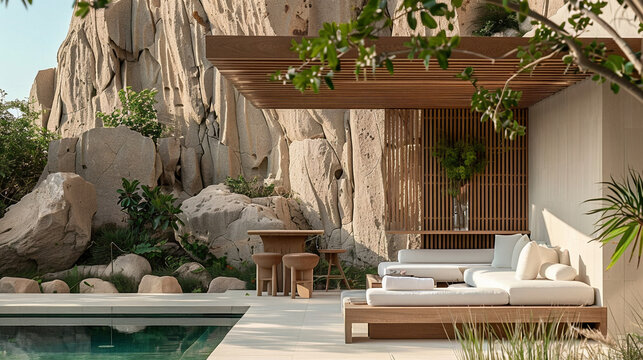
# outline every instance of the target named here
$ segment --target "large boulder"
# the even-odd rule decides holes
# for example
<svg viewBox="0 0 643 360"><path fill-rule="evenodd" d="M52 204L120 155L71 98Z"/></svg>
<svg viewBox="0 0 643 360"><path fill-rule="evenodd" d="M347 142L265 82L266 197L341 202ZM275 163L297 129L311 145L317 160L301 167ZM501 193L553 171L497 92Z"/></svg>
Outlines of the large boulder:
<svg viewBox="0 0 643 360"><path fill-rule="evenodd" d="M182 289L177 279L171 276L162 276L162 277L151 275L145 275L141 281L138 288L138 293L183 293Z"/></svg>
<svg viewBox="0 0 643 360"><path fill-rule="evenodd" d="M185 233L190 233L193 240L207 246L212 254L217 257L226 256L228 261L234 265L238 265L242 262L250 260L252 254L263 249L261 239L257 236L249 236L246 231L258 229L295 229L295 223L291 220L290 212L280 211L286 218L280 219L272 208L262 205L246 196L230 192L226 185L213 185L204 189L196 196L185 200L182 205L183 213L179 215L184 223L176 233L177 237Z"/></svg>
<svg viewBox="0 0 643 360"><path fill-rule="evenodd" d="M22 278L12 277L4 277L0 279L0 293L40 293L40 288L38 284L35 280Z"/></svg>
<svg viewBox="0 0 643 360"><path fill-rule="evenodd" d="M48 280L61 279L70 276L85 278L90 277L101 277L104 273L107 265L79 265L66 270L59 271L55 272L47 273L42 276L43 280L48 281Z"/></svg>
<svg viewBox="0 0 643 360"><path fill-rule="evenodd" d="M242 290L246 289L246 282L236 278L232 277L227 277L221 276L212 280L209 285L208 289L208 293L223 293L229 290Z"/></svg>
<svg viewBox="0 0 643 360"><path fill-rule="evenodd" d="M97 227L105 224L112 223L121 225L125 223L127 217L118 204L118 195L117 190L122 187L122 177L131 180L139 180L142 185L155 186L157 182L156 157L156 149L153 140L123 126L113 128L95 128L85 132L80 136L76 148L76 172L86 180L95 185L98 208L93 220L93 226Z"/></svg>
<svg viewBox="0 0 643 360"><path fill-rule="evenodd" d="M122 275L131 279L136 283L139 283L144 276L151 273L152 271L150 263L144 257L134 254L126 254L118 257L105 267L103 274L103 277L109 277L113 275Z"/></svg>
<svg viewBox="0 0 643 360"><path fill-rule="evenodd" d="M207 288L212 278L208 271L206 270L204 266L199 263L195 262L189 262L182 265L177 269L175 270L174 275L178 278L199 281L201 285L204 289Z"/></svg>
<svg viewBox="0 0 643 360"><path fill-rule="evenodd" d="M70 293L70 289L68 285L64 281L56 279L51 281L41 283L42 291L44 293Z"/></svg>
<svg viewBox="0 0 643 360"><path fill-rule="evenodd" d="M23 271L27 269L35 269L39 271L55 271L70 268L86 249L91 237L91 225L92 217L97 208L95 187L77 175L69 173L55 173L50 175L30 193L18 203L10 207L5 216L0 219L0 274L10 271Z"/></svg>

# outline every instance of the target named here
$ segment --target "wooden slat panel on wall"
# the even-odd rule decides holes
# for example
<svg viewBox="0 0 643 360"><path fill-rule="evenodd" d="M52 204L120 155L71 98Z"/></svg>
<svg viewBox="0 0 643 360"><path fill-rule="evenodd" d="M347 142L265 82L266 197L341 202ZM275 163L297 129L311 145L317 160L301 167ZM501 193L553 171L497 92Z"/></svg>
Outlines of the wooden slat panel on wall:
<svg viewBox="0 0 643 360"><path fill-rule="evenodd" d="M507 140L493 130L493 124L480 122L480 115L467 108L437 108L420 110L398 109L386 110L386 153L385 162L387 189L387 230L397 232L423 234L425 248L493 248L493 233L504 232L523 232L528 228L527 169L527 136L520 137L513 141ZM452 225L452 200L446 193L447 180L439 163L430 153L435 143L444 136L456 139L471 137L483 141L486 147L488 164L484 173L475 176L470 183L469 200L470 232L451 233ZM527 109L514 110L517 122L527 125Z"/></svg>

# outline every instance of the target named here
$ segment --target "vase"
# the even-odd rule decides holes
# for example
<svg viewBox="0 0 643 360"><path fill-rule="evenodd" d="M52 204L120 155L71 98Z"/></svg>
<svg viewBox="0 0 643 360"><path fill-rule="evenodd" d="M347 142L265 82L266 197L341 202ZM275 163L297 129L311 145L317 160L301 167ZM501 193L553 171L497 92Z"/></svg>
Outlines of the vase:
<svg viewBox="0 0 643 360"><path fill-rule="evenodd" d="M469 199L468 194L464 186L458 195L453 197L453 230L458 231L469 231Z"/></svg>

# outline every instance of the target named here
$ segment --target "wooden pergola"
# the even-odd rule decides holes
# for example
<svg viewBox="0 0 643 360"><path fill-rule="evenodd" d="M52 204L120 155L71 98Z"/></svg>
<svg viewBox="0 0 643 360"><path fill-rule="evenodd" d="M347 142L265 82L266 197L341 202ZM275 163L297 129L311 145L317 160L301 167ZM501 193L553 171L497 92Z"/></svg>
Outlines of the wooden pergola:
<svg viewBox="0 0 643 360"><path fill-rule="evenodd" d="M347 53L342 59L342 71L334 76L335 90L329 90L323 85L319 93L308 92L303 94L290 85L269 81L269 75L277 70L287 70L289 66L300 66L301 62L295 53L290 51L291 40L300 38L286 36L206 36L206 56L233 85L240 92L258 108L290 109L307 108L345 109L420 108L456 108L469 106L474 88L468 83L454 77L466 67L474 66L480 84L490 89L501 88L509 76L515 72L519 62L513 54L493 62L472 54L479 53L491 58L499 58L519 46L526 46L529 38L491 37L463 37L458 48L469 52L452 54L448 71L440 69L436 61L431 59L430 68L427 72L421 60L409 60L403 54L394 60L395 74L391 75L383 68L378 68L374 74L367 68L367 78L356 81L354 73L355 53ZM520 74L511 84L512 89L524 91L520 107L527 107L587 77L589 74L578 72L574 66L566 71L566 66L559 57L546 60L531 74ZM408 37L382 37L375 42L379 52L403 50ZM639 39L627 39L633 49L638 50L641 45ZM611 39L598 39L612 48L616 47Z"/></svg>

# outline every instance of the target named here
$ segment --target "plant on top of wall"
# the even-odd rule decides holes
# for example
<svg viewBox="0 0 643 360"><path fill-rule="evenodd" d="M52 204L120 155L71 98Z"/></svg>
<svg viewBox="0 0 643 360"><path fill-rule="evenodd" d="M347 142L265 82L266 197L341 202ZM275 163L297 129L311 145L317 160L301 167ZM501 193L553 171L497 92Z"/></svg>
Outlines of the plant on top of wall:
<svg viewBox="0 0 643 360"><path fill-rule="evenodd" d="M232 192L240 194L245 195L251 198L262 197L266 197L272 195L274 191L274 184L266 185L259 181L256 176L250 181L246 180L243 175L239 175L238 178L227 177L225 184L230 187Z"/></svg>
<svg viewBox="0 0 643 360"><path fill-rule="evenodd" d="M611 257L610 265L606 266L608 270L617 262L631 245L631 250L628 262L631 261L636 253L638 254L637 267L640 266L641 259L643 252L643 205L643 180L640 174L634 170L630 169L628 178L618 181L611 177L610 181L600 182L607 187L607 194L603 197L590 199L585 202L598 203L602 205L585 213L588 215L601 214L596 223L597 227L595 231L596 237L592 240L601 242L603 246L617 240L617 245Z"/></svg>
<svg viewBox="0 0 643 360"><path fill-rule="evenodd" d="M519 25L516 13L509 11L504 8L496 6L487 3L480 17L476 23L477 29L473 31L473 35L488 37L500 32L510 29L516 30L519 34Z"/></svg>
<svg viewBox="0 0 643 360"><path fill-rule="evenodd" d="M445 137L439 140L432 150L432 155L437 158L439 162L445 170L448 181L447 190L448 195L453 198L454 214L454 230L468 230L468 197L466 192L468 183L475 174L483 172L487 163L485 146L481 141L472 139L451 140Z"/></svg>
<svg viewBox="0 0 643 360"><path fill-rule="evenodd" d="M115 109L111 114L107 114L100 112L96 113L97 118L101 119L106 127L116 127L122 125L126 126L132 130L136 131L144 136L152 138L156 142L167 130L167 126L159 122L157 118L157 112L154 106L157 102L154 98L158 91L154 89L145 89L139 92L134 92L130 86L120 90L118 94L123 109Z"/></svg>

